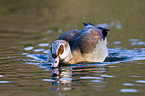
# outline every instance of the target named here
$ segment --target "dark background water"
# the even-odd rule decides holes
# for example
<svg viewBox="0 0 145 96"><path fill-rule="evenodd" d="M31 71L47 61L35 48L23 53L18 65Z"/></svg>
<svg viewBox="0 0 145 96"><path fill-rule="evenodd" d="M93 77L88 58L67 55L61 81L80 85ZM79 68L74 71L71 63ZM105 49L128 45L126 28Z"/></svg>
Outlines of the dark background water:
<svg viewBox="0 0 145 96"><path fill-rule="evenodd" d="M144 62L145 54L145 48L144 50L145 42L145 26L144 28L145 20L145 5L144 7L145 1L143 0L76 0L17 0L0 0L0 92L1 96L69 96L135 96L144 96L145 84L145 60ZM115 54L114 57L108 57L107 66L106 63L96 65L98 64L91 64L91 66L88 64L80 66L63 66L60 68L53 69L49 68L49 64L43 62L34 56L38 54L46 55L45 51L50 48L44 44L50 44L56 39L58 35L66 31L78 28L80 31L83 27L83 22L90 22L96 25L101 23L101 26L105 26L111 30L108 36L108 46L110 54ZM55 76L54 72L55 73L60 75L59 76ZM119 62L124 58L124 62ZM131 58L132 59L127 59L126 57ZM30 54L32 58L30 58Z"/></svg>

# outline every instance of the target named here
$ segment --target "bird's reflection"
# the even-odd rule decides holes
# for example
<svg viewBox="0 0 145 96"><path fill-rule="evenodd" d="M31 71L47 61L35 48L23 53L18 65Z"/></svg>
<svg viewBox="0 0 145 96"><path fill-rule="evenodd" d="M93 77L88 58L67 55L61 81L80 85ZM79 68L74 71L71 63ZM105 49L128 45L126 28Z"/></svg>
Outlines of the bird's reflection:
<svg viewBox="0 0 145 96"><path fill-rule="evenodd" d="M52 71L51 79L55 80L52 82L53 87L54 86L58 85L57 86L56 90L57 88L57 91L62 90L71 90L72 88L71 87L71 83L73 79L72 78L72 72L70 67L63 67L65 68L60 67L58 68L53 68Z"/></svg>
<svg viewBox="0 0 145 96"><path fill-rule="evenodd" d="M99 89L104 87L105 85L106 87L106 82L102 76L103 76L105 75L100 75L103 73L107 71L107 69L103 67L97 66L99 67L90 67L84 68L86 67L80 68L81 67L77 68L65 67L53 68L52 70L51 79L53 80L52 83L53 87L52 90L55 91L70 90L74 89L72 85L80 86L80 83L86 86L89 86L90 88ZM77 74L77 79L73 76L76 76ZM92 83L96 83L94 84L90 84ZM91 83L89 83L90 81Z"/></svg>

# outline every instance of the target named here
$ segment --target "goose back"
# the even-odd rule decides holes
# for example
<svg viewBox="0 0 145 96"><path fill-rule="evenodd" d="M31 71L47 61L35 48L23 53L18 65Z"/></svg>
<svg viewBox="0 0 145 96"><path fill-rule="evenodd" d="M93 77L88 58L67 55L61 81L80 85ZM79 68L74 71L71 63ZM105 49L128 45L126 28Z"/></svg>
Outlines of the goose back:
<svg viewBox="0 0 145 96"><path fill-rule="evenodd" d="M73 30L72 30L65 32L62 34L58 36L57 40L64 40L68 42L70 46L71 47L76 37L77 38L81 33L79 30L75 29Z"/></svg>

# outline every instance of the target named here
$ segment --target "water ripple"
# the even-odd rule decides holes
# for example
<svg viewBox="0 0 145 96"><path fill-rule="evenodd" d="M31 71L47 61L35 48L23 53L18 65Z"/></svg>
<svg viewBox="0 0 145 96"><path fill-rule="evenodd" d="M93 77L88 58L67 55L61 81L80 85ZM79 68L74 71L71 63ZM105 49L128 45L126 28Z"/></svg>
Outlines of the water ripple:
<svg viewBox="0 0 145 96"><path fill-rule="evenodd" d="M44 49L35 49L34 52L39 52L44 51Z"/></svg>
<svg viewBox="0 0 145 96"><path fill-rule="evenodd" d="M145 80L138 80L135 82L141 83L145 83Z"/></svg>
<svg viewBox="0 0 145 96"><path fill-rule="evenodd" d="M79 67L94 66L102 65L102 66L106 65L115 64L122 62L127 62L137 60L144 60L145 58L145 51L143 50L137 51L139 50L121 50L117 48L115 49L108 49L109 55L104 62L96 62L90 63L84 64L86 65L79 63L81 64L64 64L65 67L66 65L72 67L72 68ZM35 59L37 61L47 62L47 54L22 54L27 56L25 57L29 57ZM33 51L37 52L44 51L44 53L48 53L50 52L49 48L48 50L40 49L36 49ZM34 62L30 62L33 60L27 60L29 59L23 61L27 61L31 63L30 64ZM49 61L48 64L50 64ZM41 65L41 64L42 63L38 64ZM50 67L49 65L48 67Z"/></svg>
<svg viewBox="0 0 145 96"><path fill-rule="evenodd" d="M39 43L38 45L42 47L50 46L49 45L49 43Z"/></svg>
<svg viewBox="0 0 145 96"><path fill-rule="evenodd" d="M42 81L47 81L54 82L56 80L50 79L42 79Z"/></svg>
<svg viewBox="0 0 145 96"><path fill-rule="evenodd" d="M108 75L101 75L101 77L114 77L116 76Z"/></svg>
<svg viewBox="0 0 145 96"><path fill-rule="evenodd" d="M134 86L134 84L128 83L124 83L121 85L128 86Z"/></svg>
<svg viewBox="0 0 145 96"><path fill-rule="evenodd" d="M99 83L103 81L101 80L93 80L90 82L95 82Z"/></svg>
<svg viewBox="0 0 145 96"><path fill-rule="evenodd" d="M80 79L102 79L104 78L98 77L80 77Z"/></svg>
<svg viewBox="0 0 145 96"><path fill-rule="evenodd" d="M140 92L136 89L121 89L120 92Z"/></svg>
<svg viewBox="0 0 145 96"><path fill-rule="evenodd" d="M11 81L0 81L0 83L11 83Z"/></svg>
<svg viewBox="0 0 145 96"><path fill-rule="evenodd" d="M28 47L24 48L24 50L28 51L33 49L33 46Z"/></svg>

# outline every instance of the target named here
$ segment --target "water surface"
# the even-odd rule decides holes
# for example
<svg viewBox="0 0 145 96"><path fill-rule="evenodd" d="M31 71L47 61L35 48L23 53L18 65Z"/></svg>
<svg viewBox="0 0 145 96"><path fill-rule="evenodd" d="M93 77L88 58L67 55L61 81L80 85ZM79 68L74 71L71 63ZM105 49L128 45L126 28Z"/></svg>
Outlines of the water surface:
<svg viewBox="0 0 145 96"><path fill-rule="evenodd" d="M62 0L61 2L58 0L53 1L51 0L45 0L41 1L37 0L14 1L1 0L0 3L0 60L0 92L1 96L86 96L84 95L91 96L136 96L144 96L145 84L145 40L144 35L145 31L144 24L144 0L131 0L122 1L110 0L106 1L102 0L91 0L87 1L78 0L77 2L72 0L68 1ZM68 30L77 29L81 30L84 26L83 26L82 22L91 22L97 26L100 26L108 28L111 30L108 36L108 45L109 55L103 63L88 63L64 65L58 68L50 68L51 64L46 62L47 56L48 51L49 53L50 46L56 39L58 35Z"/></svg>

